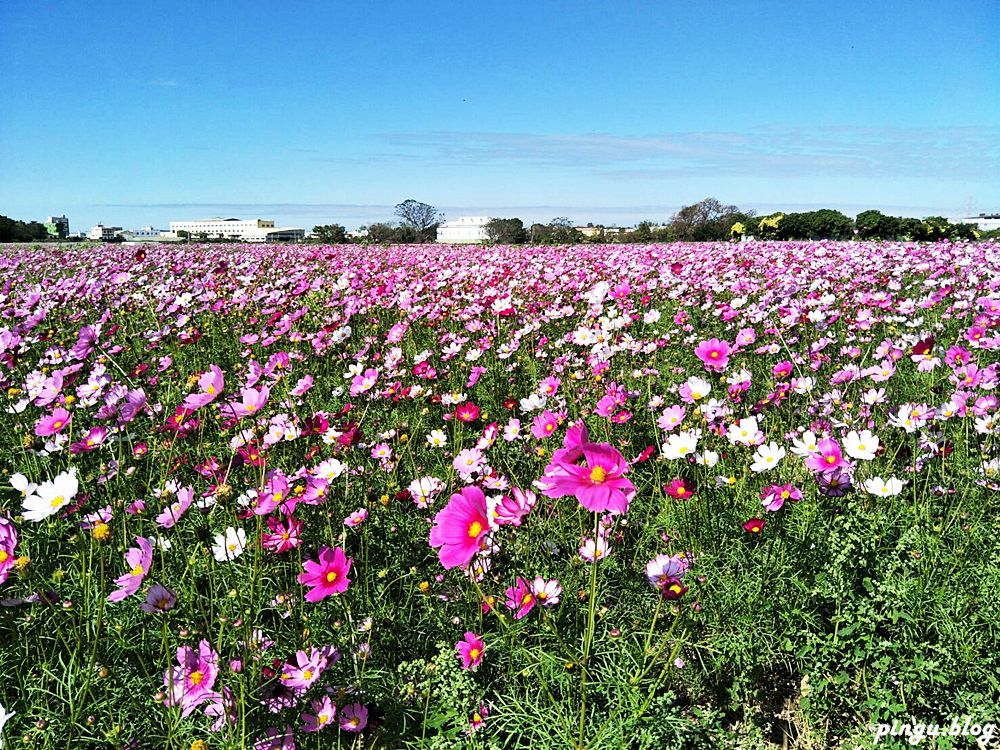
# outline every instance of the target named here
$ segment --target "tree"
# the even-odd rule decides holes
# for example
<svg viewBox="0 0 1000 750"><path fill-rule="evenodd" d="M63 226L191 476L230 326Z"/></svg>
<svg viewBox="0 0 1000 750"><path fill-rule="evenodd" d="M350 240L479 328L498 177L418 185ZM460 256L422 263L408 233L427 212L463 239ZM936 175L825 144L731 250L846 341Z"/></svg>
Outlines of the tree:
<svg viewBox="0 0 1000 750"><path fill-rule="evenodd" d="M403 225L411 228L416 232L417 241L431 241L436 239L436 230L438 225L444 218L443 214L432 206L411 199L407 199L401 203L397 204L394 211L395 215L400 218Z"/></svg>
<svg viewBox="0 0 1000 750"><path fill-rule="evenodd" d="M328 224L326 225L318 225L313 227L313 234L318 242L325 244L343 244L348 241L346 231L346 227L338 224Z"/></svg>
<svg viewBox="0 0 1000 750"><path fill-rule="evenodd" d="M885 215L876 210L870 210L859 213L855 218L855 226L858 238L863 240L882 239L895 239L903 234L903 220L898 217Z"/></svg>
<svg viewBox="0 0 1000 750"><path fill-rule="evenodd" d="M527 233L521 219L517 218L504 219L500 218L491 218L484 228L488 243L494 244L518 244L527 241Z"/></svg>
<svg viewBox="0 0 1000 750"><path fill-rule="evenodd" d="M692 205L681 208L671 219L670 226L679 241L710 241L728 239L731 226L751 214L741 212L735 205L724 205L716 199L710 197Z"/></svg>
<svg viewBox="0 0 1000 750"><path fill-rule="evenodd" d="M186 230L178 230L176 234L180 238L186 241L190 238L190 233Z"/></svg>
<svg viewBox="0 0 1000 750"><path fill-rule="evenodd" d="M381 243L390 243L396 241L396 229L389 224L382 222L378 222L370 225L367 230L367 237L370 242Z"/></svg>

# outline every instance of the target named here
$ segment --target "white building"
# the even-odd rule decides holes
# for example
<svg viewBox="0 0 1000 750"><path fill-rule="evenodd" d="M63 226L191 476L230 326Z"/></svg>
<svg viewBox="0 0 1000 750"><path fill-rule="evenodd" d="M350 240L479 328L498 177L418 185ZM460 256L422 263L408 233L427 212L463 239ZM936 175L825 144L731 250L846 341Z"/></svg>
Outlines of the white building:
<svg viewBox="0 0 1000 750"><path fill-rule="evenodd" d="M305 230L300 228L284 227L276 227L274 221L261 219L245 220L230 218L215 217L203 220L170 222L170 235L176 238L181 231L186 232L189 238L197 240L204 234L205 239L228 239L249 242L266 242L300 240L305 237Z"/></svg>
<svg viewBox="0 0 1000 750"><path fill-rule="evenodd" d="M126 239L144 239L159 238L165 234L170 234L162 230L157 229L151 226L147 226L138 229L128 230L124 232Z"/></svg>
<svg viewBox="0 0 1000 750"><path fill-rule="evenodd" d="M449 244L473 244L485 242L487 238L484 226L492 219L488 217L459 217L459 218L440 224L437 229L437 242Z"/></svg>
<svg viewBox="0 0 1000 750"><path fill-rule="evenodd" d="M963 217L951 220L954 223L964 223L976 225L978 230L985 231L1000 229L1000 213L981 213L976 216Z"/></svg>
<svg viewBox="0 0 1000 750"><path fill-rule="evenodd" d="M101 224L97 224L90 229L87 236L90 240L107 241L114 240L122 231L122 227L115 227L105 226Z"/></svg>

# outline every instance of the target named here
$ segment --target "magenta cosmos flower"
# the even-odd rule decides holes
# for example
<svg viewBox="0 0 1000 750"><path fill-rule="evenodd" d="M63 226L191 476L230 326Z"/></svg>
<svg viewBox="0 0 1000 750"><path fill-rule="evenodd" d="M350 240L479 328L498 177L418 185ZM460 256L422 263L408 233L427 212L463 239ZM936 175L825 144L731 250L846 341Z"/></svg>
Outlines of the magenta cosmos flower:
<svg viewBox="0 0 1000 750"><path fill-rule="evenodd" d="M584 443L581 449L586 465L580 466L575 463L559 462L556 466L557 471L544 477L542 481L548 486L543 493L551 499L573 494L583 507L589 510L599 512L607 511L621 513L627 512L629 502L635 491L634 485L623 476L629 469L628 461L618 451L608 444Z"/></svg>
<svg viewBox="0 0 1000 750"><path fill-rule="evenodd" d="M15 562L14 552L18 541L18 536L16 528L12 522L4 516L0 516L0 585L5 582Z"/></svg>
<svg viewBox="0 0 1000 750"><path fill-rule="evenodd" d="M318 561L307 560L303 565L305 572L298 575L298 579L300 583L311 588L305 595L306 601L317 602L330 595L342 593L347 590L351 580L347 578L353 558L347 558L343 550L339 547L332 550L329 546L325 546L319 552Z"/></svg>
<svg viewBox="0 0 1000 750"><path fill-rule="evenodd" d="M230 404L233 414L238 418L240 418L258 413L266 403L269 397L269 387L265 385L258 390L253 388L246 388L241 393L241 400Z"/></svg>
<svg viewBox="0 0 1000 750"><path fill-rule="evenodd" d="M137 546L126 550L125 557L129 571L115 580L115 584L120 588L108 595L108 601L113 602L121 601L131 595L135 594L150 570L152 559L152 544L145 538L137 536L136 541Z"/></svg>
<svg viewBox="0 0 1000 750"><path fill-rule="evenodd" d="M514 586L507 589L506 594L507 599L505 603L508 608L514 611L514 619L517 620L521 619L529 613L536 603L536 598L529 584L522 578L518 576Z"/></svg>
<svg viewBox="0 0 1000 750"><path fill-rule="evenodd" d="M845 465L841 448L835 440L828 438L818 442L816 451L810 454L805 461L806 467L815 473L829 473L841 468Z"/></svg>
<svg viewBox="0 0 1000 750"><path fill-rule="evenodd" d="M187 717L202 702L211 698L213 694L212 689L219 672L218 656L207 640L201 640L198 651L186 646L178 647L176 654L178 666L170 668L165 672L164 683L167 692L166 705L182 705L182 716Z"/></svg>
<svg viewBox="0 0 1000 750"><path fill-rule="evenodd" d="M532 426L532 433L536 438L543 439L548 437L555 432L558 427L558 417L547 409L542 413L534 418Z"/></svg>
<svg viewBox="0 0 1000 750"><path fill-rule="evenodd" d="M455 645L457 656L462 663L462 669L467 670L473 670L481 663L485 649L485 645L480 636L470 631L465 633L463 640L458 641Z"/></svg>
<svg viewBox="0 0 1000 750"><path fill-rule="evenodd" d="M72 418L71 414L64 408L59 407L55 409L51 415L42 417L36 425L35 434L40 437L50 436L60 432L68 425Z"/></svg>
<svg viewBox="0 0 1000 750"><path fill-rule="evenodd" d="M460 492L452 495L447 506L436 515L430 534L430 546L440 547L439 556L442 565L447 569L467 565L479 550L482 537L490 530L486 499L483 492L477 487L465 487Z"/></svg>
<svg viewBox="0 0 1000 750"><path fill-rule="evenodd" d="M701 342L695 350L695 354L704 363L706 370L719 372L726 369L732 349L728 342L714 338Z"/></svg>

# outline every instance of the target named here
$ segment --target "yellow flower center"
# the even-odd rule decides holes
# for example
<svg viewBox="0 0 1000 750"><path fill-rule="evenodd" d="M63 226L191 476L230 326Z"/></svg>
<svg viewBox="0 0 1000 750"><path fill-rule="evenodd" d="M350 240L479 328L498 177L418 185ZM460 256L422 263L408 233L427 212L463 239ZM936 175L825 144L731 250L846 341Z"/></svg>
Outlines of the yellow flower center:
<svg viewBox="0 0 1000 750"><path fill-rule="evenodd" d="M320 714L317 718L318 719L318 723L322 725L323 724L328 723L329 719L328 715L324 714Z"/></svg>
<svg viewBox="0 0 1000 750"><path fill-rule="evenodd" d="M468 536L471 538L478 537L482 531L482 525L477 521L473 521L470 525L468 531Z"/></svg>
<svg viewBox="0 0 1000 750"><path fill-rule="evenodd" d="M679 595L681 592L681 588L677 583L670 585L669 590L676 595Z"/></svg>
<svg viewBox="0 0 1000 750"><path fill-rule="evenodd" d="M790 496L790 492L787 490L783 490L781 493L781 498L785 500L787 500Z"/></svg>
<svg viewBox="0 0 1000 750"><path fill-rule="evenodd" d="M9 555L5 550L1 549L0 550L0 565L8 560L10 556Z"/></svg>
<svg viewBox="0 0 1000 750"><path fill-rule="evenodd" d="M606 479L606 472L604 468L600 466L594 466L590 472L589 477L592 482L596 484L602 484Z"/></svg>
<svg viewBox="0 0 1000 750"><path fill-rule="evenodd" d="M681 486L677 487L676 492L678 495L682 496L687 493L686 492L686 488L683 486Z"/></svg>
<svg viewBox="0 0 1000 750"><path fill-rule="evenodd" d="M549 423L545 425L545 431L548 432L552 432L555 426L551 423Z"/></svg>
<svg viewBox="0 0 1000 750"><path fill-rule="evenodd" d="M469 652L469 656L471 660L475 660L479 657L481 652L478 648L472 648Z"/></svg>
<svg viewBox="0 0 1000 750"><path fill-rule="evenodd" d="M282 501L283 497L283 492L279 491L273 494L273 498L274 502L279 503Z"/></svg>
<svg viewBox="0 0 1000 750"><path fill-rule="evenodd" d="M826 463L829 464L833 464L836 462L836 458L834 455L830 455L825 458Z"/></svg>
<svg viewBox="0 0 1000 750"><path fill-rule="evenodd" d="M717 359L719 356L719 352L715 351L710 352L710 357L713 359Z"/></svg>
<svg viewBox="0 0 1000 750"><path fill-rule="evenodd" d="M65 501L64 495L59 495L54 497L51 503L51 508L57 508L61 506Z"/></svg>
<svg viewBox="0 0 1000 750"><path fill-rule="evenodd" d="M523 606L528 604L532 602L533 598L529 592L523 595L521 601L521 605Z"/></svg>
<svg viewBox="0 0 1000 750"><path fill-rule="evenodd" d="M198 685L202 682L204 678L204 674L200 671L193 671L190 676L190 682L194 685Z"/></svg>
<svg viewBox="0 0 1000 750"><path fill-rule="evenodd" d="M137 565L130 570L130 575L135 576L139 576L143 575L145 571L141 565Z"/></svg>
<svg viewBox="0 0 1000 750"><path fill-rule="evenodd" d="M308 669L304 670L306 671L303 671L302 675L304 679L308 680L312 678L313 674L312 670Z"/></svg>
<svg viewBox="0 0 1000 750"><path fill-rule="evenodd" d="M210 395L214 395L216 394L216 390L214 386L213 385L209 385L206 390L206 392Z"/></svg>
<svg viewBox="0 0 1000 750"><path fill-rule="evenodd" d="M329 584L335 582L338 578L338 573L335 571L331 571L326 574L326 580Z"/></svg>
<svg viewBox="0 0 1000 750"><path fill-rule="evenodd" d="M53 428L55 429L59 429L63 426L63 422L60 420L58 420L53 423Z"/></svg>

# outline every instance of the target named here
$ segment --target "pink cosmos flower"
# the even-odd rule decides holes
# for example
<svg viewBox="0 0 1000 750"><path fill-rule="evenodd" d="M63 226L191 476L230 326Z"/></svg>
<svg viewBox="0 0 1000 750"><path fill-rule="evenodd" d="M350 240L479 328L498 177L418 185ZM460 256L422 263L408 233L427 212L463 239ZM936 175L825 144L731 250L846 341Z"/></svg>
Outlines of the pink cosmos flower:
<svg viewBox="0 0 1000 750"><path fill-rule="evenodd" d="M473 670L481 663L485 649L485 645L480 636L470 631L465 633L464 640L458 641L455 645L457 656L462 663L462 669L469 671Z"/></svg>
<svg viewBox="0 0 1000 750"><path fill-rule="evenodd" d="M377 369L369 368L362 374L355 375L352 381L350 391L351 397L355 397L372 389L378 381L379 373Z"/></svg>
<svg viewBox="0 0 1000 750"><path fill-rule="evenodd" d="M695 354L704 364L706 370L718 372L725 370L729 362L729 356L732 350L729 342L713 338L706 341L702 341L695 350Z"/></svg>
<svg viewBox="0 0 1000 750"><path fill-rule="evenodd" d="M327 654L321 649L312 648L308 653L302 650L297 650L295 663L288 662L283 665L279 677L282 685L287 688L299 693L304 693L318 681L328 664Z"/></svg>
<svg viewBox="0 0 1000 750"><path fill-rule="evenodd" d="M543 439L548 437L555 432L558 427L558 420L555 415L547 409L534 418L532 425L532 433L536 438Z"/></svg>
<svg viewBox="0 0 1000 750"><path fill-rule="evenodd" d="M168 611L174 607L176 603L176 595L168 588L158 583L154 583L148 593L145 601L141 606L142 611L150 614L154 614Z"/></svg>
<svg viewBox="0 0 1000 750"><path fill-rule="evenodd" d="M562 591L562 588L557 579L553 579L547 580L541 576L536 576L532 582L531 587L531 592L539 605L547 607L555 606L559 603Z"/></svg>
<svg viewBox="0 0 1000 750"><path fill-rule="evenodd" d="M531 511L537 500L536 494L531 491L524 491L516 487L511 489L511 494L495 498L491 497L487 499L488 514L492 527L507 525L520 526L523 518Z"/></svg>
<svg viewBox="0 0 1000 750"><path fill-rule="evenodd" d="M129 571L115 580L115 584L120 588L107 597L110 602L122 601L136 592L150 571L152 559L152 545L146 538L137 537L135 543L139 546L128 549L124 557L129 567Z"/></svg>
<svg viewBox="0 0 1000 750"><path fill-rule="evenodd" d="M46 437L61 432L68 425L72 418L71 414L65 408L57 407L51 415L43 416L36 425L35 434L40 437Z"/></svg>
<svg viewBox="0 0 1000 750"><path fill-rule="evenodd" d="M354 512L344 519L344 525L351 527L356 527L361 525L366 519L368 514L367 510L362 508Z"/></svg>
<svg viewBox="0 0 1000 750"><path fill-rule="evenodd" d="M368 710L363 704L355 703L343 707L341 711L340 728L345 731L354 732L360 732L364 730L368 722Z"/></svg>
<svg viewBox="0 0 1000 750"><path fill-rule="evenodd" d="M473 402L466 402L457 407L455 413L455 418L459 421L468 423L474 421L479 417L480 411L479 407Z"/></svg>
<svg viewBox="0 0 1000 750"><path fill-rule="evenodd" d="M353 558L346 558L344 551L339 547L331 550L329 546L325 546L319 552L318 561L307 560L303 565L305 572L298 575L299 582L311 588L305 595L306 601L317 602L330 595L342 593L346 591L351 581L347 578Z"/></svg>
<svg viewBox="0 0 1000 750"><path fill-rule="evenodd" d="M647 579L652 586L661 588L668 579L682 577L688 569L689 565L687 557L681 554L672 555L660 554L647 563L645 570Z"/></svg>
<svg viewBox="0 0 1000 750"><path fill-rule="evenodd" d="M518 620L527 615L536 604L536 599L528 583L523 578L518 577L515 582L515 586L507 589L506 594L507 599L505 603L508 609L515 610L514 619Z"/></svg>
<svg viewBox="0 0 1000 750"><path fill-rule="evenodd" d="M268 530L262 532L262 547L278 554L298 547L301 543L302 521L290 515L284 521L272 516L267 518L267 524Z"/></svg>
<svg viewBox="0 0 1000 750"><path fill-rule="evenodd" d="M258 413L266 403L269 397L269 387L266 384L259 389L245 388L241 393L241 400L237 402L231 402L230 406L232 413L235 417L240 418Z"/></svg>
<svg viewBox="0 0 1000 750"><path fill-rule="evenodd" d="M202 374L198 380L199 392L190 394L184 399L183 406L192 411L207 405L215 400L224 390L224 379L222 370L216 365L212 363L208 372Z"/></svg>
<svg viewBox="0 0 1000 750"><path fill-rule="evenodd" d="M176 523L184 514L190 506L194 497L194 492L192 487L184 487L177 491L174 501L167 506L155 519L158 525L164 528L172 528Z"/></svg>
<svg viewBox="0 0 1000 750"><path fill-rule="evenodd" d="M479 550L481 541L490 528L486 499L482 491L477 487L465 487L458 493L452 495L448 504L435 517L429 540L432 547L440 547L439 556L442 565L447 569L467 565Z"/></svg>
<svg viewBox="0 0 1000 750"><path fill-rule="evenodd" d="M167 669L164 680L167 695L165 705L182 705L182 716L186 717L202 702L209 699L213 693L212 689L219 672L218 656L207 640L201 640L198 651L186 646L178 647L176 654L178 666Z"/></svg>
<svg viewBox="0 0 1000 750"><path fill-rule="evenodd" d="M322 696L322 698L311 701L311 709L313 713L303 713L300 717L303 723L302 730L305 732L317 732L327 728L333 725L336 714L336 707L332 702L329 696Z"/></svg>
<svg viewBox="0 0 1000 750"><path fill-rule="evenodd" d="M4 516L0 516L0 585L5 582L15 562L15 557L14 553L18 542L18 538L17 529L11 521Z"/></svg>
<svg viewBox="0 0 1000 750"><path fill-rule="evenodd" d="M629 470L629 463L618 451L608 444L585 443L580 449L587 463L583 466L565 461L558 462L557 467L561 471L552 475L547 473L542 480L546 485L544 495L553 498L574 494L584 508L593 511L627 512L630 499L634 496L635 486L623 476Z"/></svg>
<svg viewBox="0 0 1000 750"><path fill-rule="evenodd" d="M70 448L70 452L74 454L87 453L101 446L105 441L109 433L108 427L100 426L95 426L89 430L82 440L71 444Z"/></svg>
<svg viewBox="0 0 1000 750"><path fill-rule="evenodd" d="M802 499L802 493L792 484L774 485L765 488L761 494L764 507L766 511L773 512L780 510L783 506L785 502L796 502Z"/></svg>
<svg viewBox="0 0 1000 750"><path fill-rule="evenodd" d="M817 443L817 450L809 455L806 459L805 464L807 468L814 472L821 473L829 473L843 467L845 463L841 449L838 443L831 438L827 438Z"/></svg>

